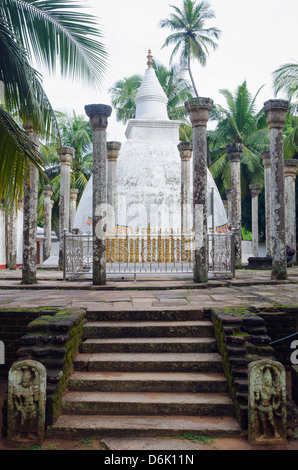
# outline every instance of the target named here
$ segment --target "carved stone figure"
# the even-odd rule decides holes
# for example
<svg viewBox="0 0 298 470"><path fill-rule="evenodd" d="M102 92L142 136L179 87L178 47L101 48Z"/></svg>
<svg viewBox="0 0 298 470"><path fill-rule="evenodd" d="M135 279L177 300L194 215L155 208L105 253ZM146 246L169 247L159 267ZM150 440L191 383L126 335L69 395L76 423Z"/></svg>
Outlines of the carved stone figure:
<svg viewBox="0 0 298 470"><path fill-rule="evenodd" d="M267 359L254 362L249 364L249 390L248 417L249 421L248 426L248 436L251 443L258 444L282 444L286 443L287 430L286 413L286 394L285 371L284 367L280 363Z"/></svg>
<svg viewBox="0 0 298 470"><path fill-rule="evenodd" d="M8 440L14 440L25 441L27 440L40 442L44 439L45 421L46 382L46 370L43 365L35 361L29 360L15 363L11 368L9 372L8 393Z"/></svg>

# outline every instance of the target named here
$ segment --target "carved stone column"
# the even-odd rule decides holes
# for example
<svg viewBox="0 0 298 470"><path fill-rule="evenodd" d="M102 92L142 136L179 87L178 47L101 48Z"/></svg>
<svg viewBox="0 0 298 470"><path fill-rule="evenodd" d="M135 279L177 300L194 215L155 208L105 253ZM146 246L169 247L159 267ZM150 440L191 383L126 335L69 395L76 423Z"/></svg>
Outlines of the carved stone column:
<svg viewBox="0 0 298 470"><path fill-rule="evenodd" d="M263 187L259 184L250 184L249 187L251 193L252 201L252 252L254 257L258 257L258 239L259 235L258 224L258 197L262 188Z"/></svg>
<svg viewBox="0 0 298 470"><path fill-rule="evenodd" d="M69 231L71 232L74 227L74 221L76 213L77 207L77 205L78 189L71 189L70 192L70 207L69 226Z"/></svg>
<svg viewBox="0 0 298 470"><path fill-rule="evenodd" d="M37 244L36 240L37 226L38 194L38 188L39 176L38 169L33 164L29 163L28 174L24 181L24 207L23 230L23 252L22 275L22 284L36 284L37 282L36 272L37 252ZM39 144L39 137L28 119L27 123L24 123L24 128L33 144L38 148Z"/></svg>
<svg viewBox="0 0 298 470"><path fill-rule="evenodd" d="M243 145L239 143L233 143L228 145L227 145L226 149L229 157L231 169L231 213L229 219L231 227L235 229L235 267L239 269L242 265L242 251L241 244L242 240L241 229L241 170L241 157L243 149Z"/></svg>
<svg viewBox="0 0 298 470"><path fill-rule="evenodd" d="M193 98L184 103L189 114L193 130L193 202L194 224L195 237L194 258L194 282L206 282L208 279L208 260L207 205L207 124L212 106L214 102L209 98Z"/></svg>
<svg viewBox="0 0 298 470"><path fill-rule="evenodd" d="M230 223L231 213L231 189L226 189L225 192L226 190L227 202L227 216L228 222L230 225L231 221Z"/></svg>
<svg viewBox="0 0 298 470"><path fill-rule="evenodd" d="M50 257L51 251L51 232L52 226L51 228L52 217L51 198L53 193L53 189L52 186L47 185L43 187L44 195L44 261L48 259Z"/></svg>
<svg viewBox="0 0 298 470"><path fill-rule="evenodd" d="M222 200L226 214L227 219L228 221L228 200L226 199L224 200Z"/></svg>
<svg viewBox="0 0 298 470"><path fill-rule="evenodd" d="M16 270L17 260L17 233L18 215L17 211L18 211L17 207L14 205L8 213L7 216L7 263L9 270Z"/></svg>
<svg viewBox="0 0 298 470"><path fill-rule="evenodd" d="M106 285L106 255L107 207L106 163L107 157L106 131L108 123L108 117L110 117L112 110L110 106L99 104L94 104L85 106L85 111L90 121L91 126L93 130L93 285Z"/></svg>
<svg viewBox="0 0 298 470"><path fill-rule="evenodd" d="M271 173L271 211L272 223L271 227L272 231L272 268L271 279L276 280L282 280L287 279L286 245L285 228L285 215L284 192L284 167L283 144L283 129L285 124L286 116L289 104L286 100L269 100L264 103L264 110L266 114L267 122L270 132L270 151Z"/></svg>
<svg viewBox="0 0 298 470"><path fill-rule="evenodd" d="M189 233L193 225L191 221L191 189L190 185L191 177L191 168L190 163L192 155L192 143L188 142L179 142L178 149L180 153L181 161L181 233L185 234Z"/></svg>
<svg viewBox="0 0 298 470"><path fill-rule="evenodd" d="M271 237L271 222L272 224L271 215L271 178L270 155L270 151L265 151L261 153L264 169L264 175L265 197L265 225L266 247L266 256L270 258L271 256L271 246L272 242Z"/></svg>
<svg viewBox="0 0 298 470"><path fill-rule="evenodd" d="M296 249L296 204L295 183L297 171L298 160L294 159L288 159L284 161L284 167L285 189L285 215L286 237L286 244L292 245ZM295 263L297 259L296 253L292 261Z"/></svg>
<svg viewBox="0 0 298 470"><path fill-rule="evenodd" d="M63 268L63 232L65 228L69 232L69 220L70 198L70 169L72 161L73 156L75 151L72 147L62 147L60 154L61 173L60 171L60 195L59 218L59 235L60 239L59 250L59 269L62 270Z"/></svg>
<svg viewBox="0 0 298 470"><path fill-rule="evenodd" d="M121 147L121 143L119 142L112 141L107 143L107 192L108 214L108 225L110 229L115 228L118 220L118 205L117 200L118 196L117 191L117 161Z"/></svg>

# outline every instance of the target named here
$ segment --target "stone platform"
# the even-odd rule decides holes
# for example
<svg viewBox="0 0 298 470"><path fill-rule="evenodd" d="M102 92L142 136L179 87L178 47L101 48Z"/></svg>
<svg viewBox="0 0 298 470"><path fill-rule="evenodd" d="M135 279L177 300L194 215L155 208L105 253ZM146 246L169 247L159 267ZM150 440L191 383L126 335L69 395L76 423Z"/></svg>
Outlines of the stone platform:
<svg viewBox="0 0 298 470"><path fill-rule="evenodd" d="M0 300L2 308L48 306L70 308L84 308L100 310L114 310L171 309L175 308L180 309L210 308L244 306L262 307L273 304L280 305L298 305L298 267L288 269L288 279L284 281L271 281L271 271L252 271L245 269L236 271L236 279L232 280L223 278L211 280L204 284L195 284L190 277L154 277L140 278L136 281L129 279L108 279L106 286L93 286L91 280L78 279L73 281L63 281L62 271L38 269L38 284L27 286L21 285L21 270L13 271L4 270L0 271Z"/></svg>

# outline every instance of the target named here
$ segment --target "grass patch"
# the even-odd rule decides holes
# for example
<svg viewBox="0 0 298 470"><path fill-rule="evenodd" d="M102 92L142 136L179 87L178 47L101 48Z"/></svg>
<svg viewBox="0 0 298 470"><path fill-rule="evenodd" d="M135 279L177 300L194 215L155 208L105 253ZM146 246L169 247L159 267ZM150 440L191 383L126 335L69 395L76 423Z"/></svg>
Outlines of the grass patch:
<svg viewBox="0 0 298 470"><path fill-rule="evenodd" d="M204 445L210 445L214 442L215 438L216 437L208 436L200 436L189 433L188 433L181 436L177 436L174 438L182 440L187 440L194 443L198 443Z"/></svg>

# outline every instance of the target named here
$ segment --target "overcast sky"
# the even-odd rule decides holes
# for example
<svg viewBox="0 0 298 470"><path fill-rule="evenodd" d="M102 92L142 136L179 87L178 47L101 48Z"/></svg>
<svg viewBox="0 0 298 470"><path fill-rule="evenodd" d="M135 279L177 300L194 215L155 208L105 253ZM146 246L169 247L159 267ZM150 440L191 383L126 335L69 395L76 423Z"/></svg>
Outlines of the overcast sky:
<svg viewBox="0 0 298 470"><path fill-rule="evenodd" d="M205 69L194 63L193 72L199 95L213 99L215 103L225 105L225 101L219 90L225 88L234 91L245 79L253 96L263 84L257 103L260 109L266 100L274 97L272 89L272 72L284 63L298 61L297 52L298 36L297 31L298 9L298 0L209 0L209 4L216 14L216 18L207 21L206 26L215 26L222 31L216 51L211 50ZM182 6L182 0L90 0L85 2L92 7L92 13L99 17L99 24L104 37L103 41L109 53L107 72L100 92L95 92L84 85L44 77L44 87L54 108L60 111L71 113L73 109L79 114L84 114L84 105L95 103L111 104L111 98L107 90L118 80L136 73L143 75L147 66L147 54L149 47L155 59L168 66L172 47L161 49L165 39L171 31L159 27L160 20L168 17L172 10L170 5ZM108 125L108 140L124 141L125 126L117 123L113 112Z"/></svg>

